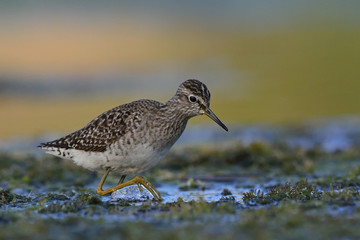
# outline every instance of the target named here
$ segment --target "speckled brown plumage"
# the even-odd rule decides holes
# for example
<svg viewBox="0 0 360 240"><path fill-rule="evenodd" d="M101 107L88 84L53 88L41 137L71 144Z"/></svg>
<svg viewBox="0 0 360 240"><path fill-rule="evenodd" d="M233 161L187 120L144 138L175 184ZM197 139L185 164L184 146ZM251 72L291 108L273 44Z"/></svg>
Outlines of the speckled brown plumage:
<svg viewBox="0 0 360 240"><path fill-rule="evenodd" d="M159 108L164 104L151 100L139 100L130 103L118 106L103 113L90 122L83 128L61 138L39 145L40 148L47 148L52 147L66 149L75 149L90 152L104 152L110 145L123 136L129 131L133 131L137 129L143 119L144 110L149 111L156 109L154 108Z"/></svg>

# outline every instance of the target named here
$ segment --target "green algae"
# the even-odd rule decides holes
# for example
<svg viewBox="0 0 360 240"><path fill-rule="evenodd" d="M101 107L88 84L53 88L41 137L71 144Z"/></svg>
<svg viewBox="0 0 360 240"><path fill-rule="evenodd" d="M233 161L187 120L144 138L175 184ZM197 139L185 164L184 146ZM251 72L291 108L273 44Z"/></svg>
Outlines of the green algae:
<svg viewBox="0 0 360 240"><path fill-rule="evenodd" d="M317 189L315 185L308 183L307 179L303 181L298 182L293 185L289 183L281 184L272 188L266 193L260 190L254 190L247 192L243 194L243 199L245 203L250 205L259 204L268 204L276 202L283 200L295 200L300 201L317 200L321 198L321 192Z"/></svg>
<svg viewBox="0 0 360 240"><path fill-rule="evenodd" d="M0 206L4 204L8 205L9 204L26 203L32 202L30 197L12 193L8 190L0 190Z"/></svg>
<svg viewBox="0 0 360 240"><path fill-rule="evenodd" d="M314 184L308 183L307 178L305 181L301 181L294 184L293 185L289 183L281 184L272 188L267 192L259 190L254 190L247 192L243 193L243 199L244 203L251 206L258 205L264 205L277 203L280 201L288 200L301 201L321 200L323 203L340 206L353 205L360 201L360 196L359 187L343 187L337 186L336 190L331 183L329 189L318 190L321 189Z"/></svg>
<svg viewBox="0 0 360 240"><path fill-rule="evenodd" d="M232 195L231 191L229 189L225 188L224 188L221 194L221 195L225 196Z"/></svg>
<svg viewBox="0 0 360 240"><path fill-rule="evenodd" d="M330 204L340 206L352 205L356 205L357 204L355 203L360 201L360 195L359 188L353 187L349 187L341 188L339 185L335 190L332 184L330 184L330 190L324 190L322 197L322 200Z"/></svg>

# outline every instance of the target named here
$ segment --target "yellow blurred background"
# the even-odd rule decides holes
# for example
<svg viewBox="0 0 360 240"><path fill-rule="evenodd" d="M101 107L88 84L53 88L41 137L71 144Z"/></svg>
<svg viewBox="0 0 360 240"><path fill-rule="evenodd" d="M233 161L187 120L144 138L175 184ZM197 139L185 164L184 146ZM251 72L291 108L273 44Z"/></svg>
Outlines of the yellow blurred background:
<svg viewBox="0 0 360 240"><path fill-rule="evenodd" d="M227 124L267 123L286 124L297 123L316 118L332 118L347 115L359 115L360 85L360 1L208 1L204 4L188 2L170 3L166 1L151 4L145 0L135 4L113 1L69 1L45 3L41 1L13 2L0 3L0 140L16 136L37 136L51 131L68 133L81 127L99 114L117 105L140 98L151 98L164 102L172 96L181 82L189 78L196 78L207 84L212 93L212 109ZM193 119L191 123L209 124L209 120L204 117Z"/></svg>

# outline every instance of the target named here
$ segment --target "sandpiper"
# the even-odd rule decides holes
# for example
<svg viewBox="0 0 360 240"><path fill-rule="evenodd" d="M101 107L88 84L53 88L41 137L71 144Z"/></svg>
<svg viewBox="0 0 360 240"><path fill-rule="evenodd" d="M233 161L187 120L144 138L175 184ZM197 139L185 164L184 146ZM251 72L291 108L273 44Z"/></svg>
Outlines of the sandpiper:
<svg viewBox="0 0 360 240"><path fill-rule="evenodd" d="M106 195L124 187L136 184L141 192L140 185L144 186L153 196L155 200L162 200L161 195L150 182L139 175L124 183L127 174L138 174L155 166L167 153L183 132L189 119L195 116L205 114L227 131L229 130L210 109L210 93L206 85L195 79L185 81L179 86L175 95L164 104L154 100L142 99L118 106L103 113L94 119L83 128L68 135L50 142L42 143L37 147L45 150L50 154L64 158L73 160L76 164L93 171L106 171L95 191L100 195ZM103 190L103 185L108 175L112 171L120 173L121 177L117 185Z"/></svg>

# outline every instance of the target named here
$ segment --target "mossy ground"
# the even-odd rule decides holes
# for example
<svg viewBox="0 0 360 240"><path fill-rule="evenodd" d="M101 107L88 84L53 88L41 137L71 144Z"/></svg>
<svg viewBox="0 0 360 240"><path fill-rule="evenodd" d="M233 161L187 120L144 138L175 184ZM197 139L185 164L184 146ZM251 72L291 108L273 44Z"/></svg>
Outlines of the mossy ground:
<svg viewBox="0 0 360 240"><path fill-rule="evenodd" d="M101 177L74 165L69 161L49 156L36 157L28 154L0 153L0 235L2 239L24 238L43 239L60 239L67 238L76 239L119 238L142 239L231 239L235 238L268 239L360 239L360 192L360 152L353 147L343 151L327 152L316 146L307 150L283 144L255 142L249 145L233 144L225 146L187 147L175 149L160 165L143 175L156 185L169 184L185 194L189 191L198 191L199 195L189 202L180 197L175 201L156 202L151 200L143 202L111 201L107 198L97 196L94 188ZM201 196L202 192L212 188L214 182L224 187L215 201L206 201ZM116 184L118 177L111 175L107 184ZM233 186L237 189L246 189L239 195L228 187ZM168 196L163 192L165 200Z"/></svg>

